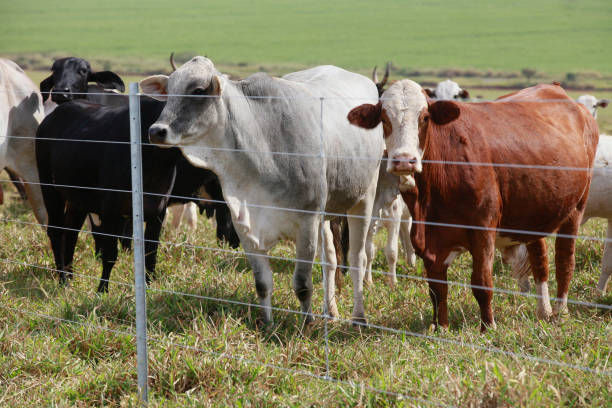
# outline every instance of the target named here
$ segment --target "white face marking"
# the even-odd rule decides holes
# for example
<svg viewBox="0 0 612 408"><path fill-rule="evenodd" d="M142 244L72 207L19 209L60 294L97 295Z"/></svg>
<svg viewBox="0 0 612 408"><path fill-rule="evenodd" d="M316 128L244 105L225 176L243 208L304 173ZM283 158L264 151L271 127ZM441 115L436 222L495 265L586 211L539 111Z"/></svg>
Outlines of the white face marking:
<svg viewBox="0 0 612 408"><path fill-rule="evenodd" d="M449 100L460 99L459 94L463 91L456 82L447 79L447 80L440 82L437 86L435 90L435 98L438 100Z"/></svg>
<svg viewBox="0 0 612 408"><path fill-rule="evenodd" d="M389 159L387 162L387 171L394 174L394 165L391 159L402 157L411 159L416 157L415 168L415 172L421 172L423 151L419 143L418 130L418 122L419 116L422 110L427 108L427 101L420 85L413 81L405 79L397 82L391 85L387 91L385 91L381 97L382 107L391 125L392 129L390 136L385 137L385 141Z"/></svg>

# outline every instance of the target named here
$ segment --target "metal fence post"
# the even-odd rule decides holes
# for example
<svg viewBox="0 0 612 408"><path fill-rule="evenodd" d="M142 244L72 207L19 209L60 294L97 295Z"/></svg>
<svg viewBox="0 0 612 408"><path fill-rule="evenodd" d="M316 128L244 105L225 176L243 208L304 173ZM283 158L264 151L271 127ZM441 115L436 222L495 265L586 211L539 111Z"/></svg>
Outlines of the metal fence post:
<svg viewBox="0 0 612 408"><path fill-rule="evenodd" d="M129 90L130 132L131 166L132 194L133 238L134 271L135 287L136 317L137 363L138 388L140 401L145 405L148 400L148 366L147 343L146 298L144 253L143 208L142 167L140 100L138 83L130 83Z"/></svg>

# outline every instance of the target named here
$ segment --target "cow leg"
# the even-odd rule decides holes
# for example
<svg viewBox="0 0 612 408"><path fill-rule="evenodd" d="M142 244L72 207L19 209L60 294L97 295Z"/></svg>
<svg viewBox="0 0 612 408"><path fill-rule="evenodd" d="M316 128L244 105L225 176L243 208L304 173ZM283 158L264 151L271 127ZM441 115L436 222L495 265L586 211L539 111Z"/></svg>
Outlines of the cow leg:
<svg viewBox="0 0 612 408"><path fill-rule="evenodd" d="M146 220L146 227L144 235L145 241L144 245L145 253L146 283L149 284L151 280L155 275L156 261L157 252L161 230L166 212L162 211L158 216Z"/></svg>
<svg viewBox="0 0 612 408"><path fill-rule="evenodd" d="M343 284L343 272L341 267L342 263L342 252L343 250L341 242L342 231L341 227L341 223L339 218L335 218L330 221L330 228L332 233L334 249L336 256L335 284L338 291L340 292L342 288Z"/></svg>
<svg viewBox="0 0 612 408"><path fill-rule="evenodd" d="M553 314L559 316L566 308L570 281L573 275L575 264L575 237L578 232L579 224L582 214L576 210L560 228L558 232L559 234L571 236L573 238L562 238L558 236L555 241L555 259L557 287L557 300L553 308Z"/></svg>
<svg viewBox="0 0 612 408"><path fill-rule="evenodd" d="M447 281L447 273L448 265L444 262L437 260L441 257L437 257L435 262L425 261L426 277L436 281L428 281L430 298L431 298L433 309L433 319L432 323L436 328L440 326L446 329L448 325L447 294L448 284L437 281Z"/></svg>
<svg viewBox="0 0 612 408"><path fill-rule="evenodd" d="M68 206L65 216L65 225L68 229L64 233L64 270L67 274L67 278L72 278L73 267L72 265L76 243L77 241L78 235L88 213L79 210L72 207Z"/></svg>
<svg viewBox="0 0 612 408"><path fill-rule="evenodd" d="M603 255L601 261L601 272L597 288L601 295L605 295L608 282L612 273L612 219L608 219L607 236L607 240L604 244L604 250Z"/></svg>
<svg viewBox="0 0 612 408"><path fill-rule="evenodd" d="M218 240L228 242L232 248L238 248L240 245L240 241L231 219L231 215L228 206L224 204L219 204L214 207L214 214L217 226L216 233ZM206 211L208 217L208 208L213 208L213 207L208 206Z"/></svg>
<svg viewBox="0 0 612 408"><path fill-rule="evenodd" d="M494 319L492 307L493 287L492 274L495 249L495 232L485 231L487 232L474 232L474 239L472 243L473 270L471 278L472 290L473 294L479 305L481 313L481 332L485 332L489 328L495 329L496 325Z"/></svg>
<svg viewBox="0 0 612 408"><path fill-rule="evenodd" d="M532 242L527 245L527 251L536 287L536 292L538 296L537 303L536 315L539 319L546 320L550 318L552 314L548 289L548 276L549 272L548 267L548 259L546 242L543 237Z"/></svg>
<svg viewBox="0 0 612 408"><path fill-rule="evenodd" d="M36 159L33 153L14 156L19 158L19 162L15 163L7 167L27 182L24 184L27 200L32 208L37 221L44 226L48 224L48 218L47 211L43 197L38 173L38 169Z"/></svg>
<svg viewBox="0 0 612 408"><path fill-rule="evenodd" d="M502 261L511 266L512 275L517 281L520 292L526 293L529 292L530 288L529 275L532 274L530 265L528 252L525 244L515 245L502 249Z"/></svg>
<svg viewBox="0 0 612 408"><path fill-rule="evenodd" d="M119 241L122 249L126 251L130 250L132 246L132 239L133 233L132 218L124 218L123 222L124 222L121 235L124 237L120 238L119 237Z"/></svg>
<svg viewBox="0 0 612 408"><path fill-rule="evenodd" d="M390 274L387 278L387 282L389 286L394 287L397 283L396 270L398 255L398 244L401 220L401 214L396 211L393 211L391 220L382 221L387 229L388 233L387 243L385 249L385 254L389 269Z"/></svg>
<svg viewBox="0 0 612 408"><path fill-rule="evenodd" d="M293 277L292 285L296 296L300 302L301 310L304 313L308 313L305 318L305 324L310 323L313 319L310 313L312 312L311 305L311 301L313 289L312 276L312 270L316 252L319 221L318 217L313 217L305 222L298 234L296 241L296 262ZM329 281L330 276L326 276Z"/></svg>
<svg viewBox="0 0 612 408"><path fill-rule="evenodd" d="M410 235L412 223L412 216L403 216L399 228L399 234L402 245L406 259L409 265L413 267L416 265L416 256L411 240ZM403 210L407 212L407 209Z"/></svg>
<svg viewBox="0 0 612 408"><path fill-rule="evenodd" d="M269 263L269 259L264 251L259 250L252 248L245 248L245 252L247 253L247 257L252 267L256 290L259 300L259 302L262 307L261 316L263 324L266 325L273 323L273 320L271 306L271 298L273 291L273 280L272 271Z"/></svg>
<svg viewBox="0 0 612 408"><path fill-rule="evenodd" d="M185 210L185 204L181 204L177 205L173 205L167 209L172 214L171 219L172 219L171 228L172 230L176 230L179 228L184 210Z"/></svg>
<svg viewBox="0 0 612 408"><path fill-rule="evenodd" d="M352 317L354 322L366 322L364 305L363 300L363 281L367 259L365 251L365 245L371 217L373 204L373 199L366 199L355 206L348 212L349 242L349 264L351 268L351 276L353 284L353 310ZM360 217L352 217L349 215L355 215ZM374 197L373 193L370 197Z"/></svg>
<svg viewBox="0 0 612 408"><path fill-rule="evenodd" d="M182 218L187 225L189 230L195 230L197 223L197 205L193 202L189 202L184 205L185 209L184 209Z"/></svg>
<svg viewBox="0 0 612 408"><path fill-rule="evenodd" d="M330 221L324 221L323 226L323 230L325 246L321 247L321 239L319 242L320 254L325 254L325 265L322 265L322 269L325 268L324 280L323 284L325 285L327 298L324 300L327 305L328 315L334 318L338 318L339 314L336 302L336 295L335 278L334 274L337 266L336 253L333 242L333 236L331 228Z"/></svg>
<svg viewBox="0 0 612 408"><path fill-rule="evenodd" d="M377 230L378 222L375 220L373 220L370 225L366 239L365 247L367 260L366 263L366 268L364 282L365 285L369 286L373 284L372 273L372 265L375 255L376 248L375 247L374 240Z"/></svg>
<svg viewBox="0 0 612 408"><path fill-rule="evenodd" d="M101 229L104 234L99 236L99 243L103 266L101 279L96 292L100 293L108 292L108 290L110 275L116 261L118 252L117 243L117 236L121 230L123 225L121 216L115 215L113 216L109 216L102 219Z"/></svg>

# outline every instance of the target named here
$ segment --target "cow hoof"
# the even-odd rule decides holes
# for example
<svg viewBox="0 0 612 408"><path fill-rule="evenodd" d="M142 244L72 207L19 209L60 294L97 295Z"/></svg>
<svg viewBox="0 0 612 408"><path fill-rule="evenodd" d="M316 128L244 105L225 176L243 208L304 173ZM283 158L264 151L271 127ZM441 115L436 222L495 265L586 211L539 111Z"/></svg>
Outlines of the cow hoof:
<svg viewBox="0 0 612 408"><path fill-rule="evenodd" d="M490 323L481 322L480 332L483 333L484 333L490 330L496 330L497 328L495 321L493 321Z"/></svg>
<svg viewBox="0 0 612 408"><path fill-rule="evenodd" d="M447 333L448 331L448 326L446 326L438 325L438 324L434 322L435 323L431 323L428 329L428 332L431 333Z"/></svg>
<svg viewBox="0 0 612 408"><path fill-rule="evenodd" d="M553 313L550 307L551 306L545 307L538 306L536 311L536 315L539 320L550 321L551 318Z"/></svg>
<svg viewBox="0 0 612 408"><path fill-rule="evenodd" d="M553 307L552 317L555 321L560 319L562 316L570 314L569 313L569 312L566 305L561 305L557 302Z"/></svg>
<svg viewBox="0 0 612 408"><path fill-rule="evenodd" d="M367 324L367 319L364 317L366 316L353 316L352 319L352 323L353 327L358 328L362 328L366 326Z"/></svg>
<svg viewBox="0 0 612 408"><path fill-rule="evenodd" d="M395 288L398 282L396 277L390 277L388 278L387 279L387 285L391 288Z"/></svg>
<svg viewBox="0 0 612 408"><path fill-rule="evenodd" d="M274 324L273 320L265 320L264 318L260 317L256 319L255 324L257 329L264 332L268 331L272 328Z"/></svg>
<svg viewBox="0 0 612 408"><path fill-rule="evenodd" d="M524 278L526 279L521 279L518 281L518 285L520 292L524 293L528 293L530 290L530 282L528 278Z"/></svg>
<svg viewBox="0 0 612 408"><path fill-rule="evenodd" d="M410 267L414 267L416 264L416 256L417 255L413 254L408 258L408 264Z"/></svg>
<svg viewBox="0 0 612 408"><path fill-rule="evenodd" d="M328 315L332 320L337 319L340 317L337 306L335 301L334 301L332 302L331 302L328 308Z"/></svg>

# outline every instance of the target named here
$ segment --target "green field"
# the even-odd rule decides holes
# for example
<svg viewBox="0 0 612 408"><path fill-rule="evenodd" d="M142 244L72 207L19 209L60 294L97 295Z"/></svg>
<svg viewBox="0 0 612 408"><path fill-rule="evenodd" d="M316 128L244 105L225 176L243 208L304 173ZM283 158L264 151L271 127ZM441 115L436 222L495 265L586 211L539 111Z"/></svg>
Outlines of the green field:
<svg viewBox="0 0 612 408"><path fill-rule="evenodd" d="M255 327L259 309L184 295L179 292L248 303L257 303L251 270L244 255L165 245L160 248L157 275L147 294L151 406L241 406L274 407L297 406L414 406L418 403L371 391L372 387L444 405L481 407L512 406L565 406L602 407L612 405L610 376L569 367L538 363L489 351L375 329L358 330L343 322L330 323L330 375L336 379L355 382L356 386L331 383L285 370L302 370L320 376L325 376L324 328L321 320L303 331L297 315L275 311L277 326L265 333ZM14 407L47 406L133 406L137 400L135 336L106 330L134 333L134 304L130 253L122 253L110 279L127 284L111 283L108 296L94 293L101 266L95 261L91 236L82 234L74 261L76 276L70 288L60 287L53 271L2 261L0 281L0 405ZM539 322L535 316L535 299L515 295L495 294L494 307L498 328L483 335L479 333L479 310L469 288L449 287L450 329L447 333L430 331L431 305L425 283L403 278L395 290L386 286L382 275L374 275L375 285L365 291L369 323L453 342L463 342L596 369L609 370L612 353L612 314L605 310L570 305L570 314L555 323ZM0 258L15 262L55 268L47 238L39 227L3 221L0 225ZM612 297L598 298L594 289L599 274L602 243L579 240L577 246L577 267L570 290L570 299L612 303ZM275 277L274 307L300 310L291 286L293 262L272 260ZM200 216L197 233L164 233L160 240L226 249L215 242L213 224ZM0 218L34 223L33 215L13 193L0 209ZM449 280L469 282L470 256L460 256L449 270ZM495 287L515 290L515 284L497 258L495 265ZM349 276L338 302L342 318L350 318L352 296ZM313 306L318 313L322 307L321 273L315 269ZM581 233L603 238L605 224L595 219L582 228ZM292 245L282 243L271 254L283 257L296 256ZM397 272L421 277L422 265L410 269L402 259ZM381 249L376 256L374 269L387 270ZM79 322L74 324L47 319L43 314Z"/></svg>
<svg viewBox="0 0 612 408"><path fill-rule="evenodd" d="M129 1L109 0L104 2L23 0L2 2L0 6L3 22L0 26L0 54L11 54L41 52L90 57L144 59L166 59L170 52L207 55L217 62L238 63L305 65L329 63L351 68L367 68L391 60L398 66L411 69L455 67L515 71L525 67L553 73L584 71L612 73L612 56L609 45L612 38L612 2L605 0L530 0L504 1L477 0L404 2L391 0L371 1L342 0L336 1L313 0L307 2L230 0L221 2L190 0L167 1L163 0Z"/></svg>

